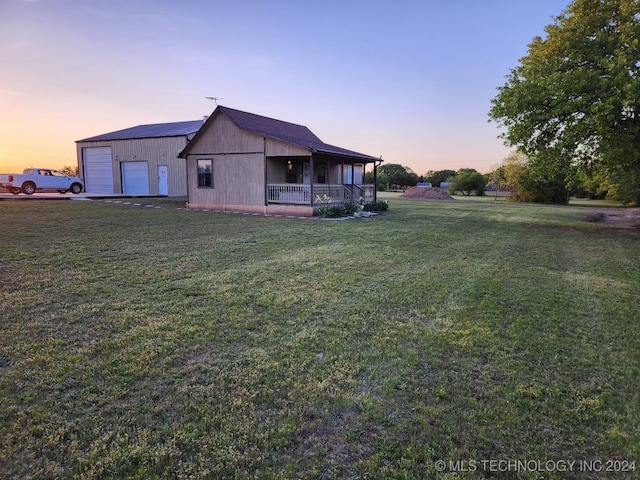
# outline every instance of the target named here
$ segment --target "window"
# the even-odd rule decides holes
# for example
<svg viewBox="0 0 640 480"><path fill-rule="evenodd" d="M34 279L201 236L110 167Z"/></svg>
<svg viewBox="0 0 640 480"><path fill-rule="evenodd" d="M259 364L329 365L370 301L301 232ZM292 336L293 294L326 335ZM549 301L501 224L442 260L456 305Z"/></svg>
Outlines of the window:
<svg viewBox="0 0 640 480"><path fill-rule="evenodd" d="M198 159L198 187L213 187L213 159Z"/></svg>

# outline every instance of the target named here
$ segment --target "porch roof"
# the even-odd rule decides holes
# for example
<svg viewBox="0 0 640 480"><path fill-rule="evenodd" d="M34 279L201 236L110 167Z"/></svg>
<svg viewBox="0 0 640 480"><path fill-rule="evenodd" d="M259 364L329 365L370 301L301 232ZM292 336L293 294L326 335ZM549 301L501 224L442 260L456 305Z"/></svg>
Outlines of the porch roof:
<svg viewBox="0 0 640 480"><path fill-rule="evenodd" d="M305 126L279 120L233 109L228 107L218 106L206 123L211 122L218 114L224 114L240 129L259 135L271 138L307 149L312 153L321 153L346 157L365 163L381 160L379 158L325 143ZM199 137L206 129L202 128L179 156L184 157L189 153L190 146L196 143Z"/></svg>

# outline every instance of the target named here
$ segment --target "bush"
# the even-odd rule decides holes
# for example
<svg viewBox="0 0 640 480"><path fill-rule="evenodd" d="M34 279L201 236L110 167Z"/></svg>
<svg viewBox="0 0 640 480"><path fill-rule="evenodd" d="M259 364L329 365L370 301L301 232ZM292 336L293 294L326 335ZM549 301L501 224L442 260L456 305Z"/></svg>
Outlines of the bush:
<svg viewBox="0 0 640 480"><path fill-rule="evenodd" d="M457 191L460 191L463 195L468 196L473 193L477 196L483 196L485 187L487 183L487 181L484 176L476 171L473 171L462 169L453 178L448 190L449 193Z"/></svg>
<svg viewBox="0 0 640 480"><path fill-rule="evenodd" d="M336 205L323 205L317 209L315 214L322 217L327 218L339 217L342 213L341 207Z"/></svg>
<svg viewBox="0 0 640 480"><path fill-rule="evenodd" d="M367 211L384 211L388 210L388 202L383 200L379 200L379 201L370 202L364 205L364 210Z"/></svg>
<svg viewBox="0 0 640 480"><path fill-rule="evenodd" d="M356 203L346 202L343 207L344 214L349 215L353 215L359 211L360 209L360 205Z"/></svg>

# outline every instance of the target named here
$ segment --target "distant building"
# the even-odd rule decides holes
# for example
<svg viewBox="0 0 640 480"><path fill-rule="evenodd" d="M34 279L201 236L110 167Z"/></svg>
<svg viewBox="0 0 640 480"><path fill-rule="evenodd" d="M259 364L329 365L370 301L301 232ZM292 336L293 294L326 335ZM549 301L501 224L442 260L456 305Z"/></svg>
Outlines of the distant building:
<svg viewBox="0 0 640 480"><path fill-rule="evenodd" d="M187 192L186 162L179 155L203 124L204 120L142 125L96 136L76 141L79 176L84 179L87 193L119 193L131 195L152 195L185 196Z"/></svg>

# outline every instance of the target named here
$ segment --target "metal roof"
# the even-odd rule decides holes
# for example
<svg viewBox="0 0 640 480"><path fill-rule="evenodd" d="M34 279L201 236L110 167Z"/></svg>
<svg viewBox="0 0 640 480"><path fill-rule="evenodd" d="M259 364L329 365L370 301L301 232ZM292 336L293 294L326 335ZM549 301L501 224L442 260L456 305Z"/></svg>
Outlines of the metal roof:
<svg viewBox="0 0 640 480"><path fill-rule="evenodd" d="M216 114L223 113L240 129L263 136L268 137L307 149L311 152L316 152L355 158L368 162L379 160L378 158L325 143L305 126L237 110L223 106L218 106L210 118L212 122ZM191 142L180 155L183 156L187 154L194 142Z"/></svg>
<svg viewBox="0 0 640 480"><path fill-rule="evenodd" d="M291 123L266 117L236 110L222 106L217 107L226 114L239 128L276 139L280 140L309 149L313 152L318 152L362 158L364 160L379 160L368 155L331 145L325 143L305 126Z"/></svg>
<svg viewBox="0 0 640 480"><path fill-rule="evenodd" d="M112 140L121 140L168 137L186 136L195 134L203 124L205 120L196 120L194 121L188 121L168 123L141 125L88 138L76 141L77 142L107 141Z"/></svg>

